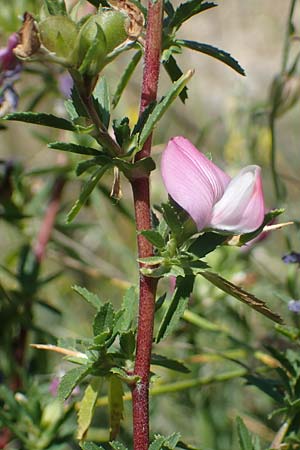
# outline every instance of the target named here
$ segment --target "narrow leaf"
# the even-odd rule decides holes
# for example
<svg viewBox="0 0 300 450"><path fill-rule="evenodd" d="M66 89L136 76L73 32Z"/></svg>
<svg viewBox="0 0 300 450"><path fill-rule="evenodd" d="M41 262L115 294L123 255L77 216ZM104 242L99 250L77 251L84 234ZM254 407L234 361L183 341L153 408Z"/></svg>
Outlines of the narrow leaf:
<svg viewBox="0 0 300 450"><path fill-rule="evenodd" d="M206 271L201 273L201 275L217 287L225 292L230 295L236 298L275 322L279 323L283 322L281 317L276 313L270 310L264 301L261 300L252 294L249 293L238 286L237 286L215 273Z"/></svg>
<svg viewBox="0 0 300 450"><path fill-rule="evenodd" d="M177 80L172 86L168 92L160 101L154 108L152 112L149 116L141 132L139 139L139 145L140 149L141 149L157 123L173 102L184 88L187 83L193 75L193 71L189 70L189 71Z"/></svg>
<svg viewBox="0 0 300 450"><path fill-rule="evenodd" d="M152 354L151 359L151 364L160 366L165 367L171 370L177 371L183 373L189 373L190 371L183 363L177 360L171 359L162 355L154 354Z"/></svg>
<svg viewBox="0 0 300 450"><path fill-rule="evenodd" d="M73 390L80 382L89 372L90 368L86 366L81 366L73 368L69 371L63 376L59 386L58 393L58 397L62 400L66 400L71 394Z"/></svg>
<svg viewBox="0 0 300 450"><path fill-rule="evenodd" d="M207 10L217 6L217 4L210 2L206 2L202 3L202 0L191 0L186 2L179 5L174 14L169 24L169 28L173 28L177 29L187 20L193 16Z"/></svg>
<svg viewBox="0 0 300 450"><path fill-rule="evenodd" d="M107 128L109 127L110 117L110 97L108 85L106 81L105 77L101 77L98 82L93 92L93 101L97 112L104 126Z"/></svg>
<svg viewBox="0 0 300 450"><path fill-rule="evenodd" d="M192 243L188 249L188 252L193 254L200 258L205 256L214 250L219 246L226 242L228 236L223 235L212 232L208 232L201 235Z"/></svg>
<svg viewBox="0 0 300 450"><path fill-rule="evenodd" d="M108 158L100 151L91 147L87 147L80 145L72 143L58 142L53 142L48 144L48 148L55 149L73 153L91 156L103 156L103 158L107 160Z"/></svg>
<svg viewBox="0 0 300 450"><path fill-rule="evenodd" d="M123 401L123 389L121 380L115 375L111 375L109 379L109 389L108 393L109 407L109 412L110 434L110 440L115 439L119 432L120 428L120 423L123 418L123 412L124 408Z"/></svg>
<svg viewBox="0 0 300 450"><path fill-rule="evenodd" d="M162 449L162 447L164 443L165 439L164 436L158 435L156 435L154 441L150 444L149 449L150 450L158 450Z"/></svg>
<svg viewBox="0 0 300 450"><path fill-rule="evenodd" d="M177 40L176 42L180 45L188 48L192 50L200 52L208 55L222 62L240 74L245 76L245 71L240 65L237 60L236 60L227 52L211 45L200 43L195 41L183 40Z"/></svg>
<svg viewBox="0 0 300 450"><path fill-rule="evenodd" d="M18 121L51 127L66 130L72 131L76 131L76 127L69 121L63 118L58 117L51 114L42 113L26 112L17 112L6 115L3 119L8 120Z"/></svg>
<svg viewBox="0 0 300 450"><path fill-rule="evenodd" d="M89 291L85 288L83 288L77 285L72 286L72 288L76 293L77 293L85 300L95 308L99 311L102 306L102 303L98 296L95 294Z"/></svg>
<svg viewBox="0 0 300 450"><path fill-rule="evenodd" d="M102 378L96 377L98 378L93 378L91 382L87 387L85 391L84 395L80 403L78 414L78 423L77 438L80 440L84 439L89 428L91 424L96 403L99 391L102 385Z"/></svg>
<svg viewBox="0 0 300 450"><path fill-rule="evenodd" d="M113 326L115 314L114 311L112 304L108 302L103 305L98 312L94 319L93 326L93 330L94 336L101 335L99 334L107 330L111 330Z"/></svg>
<svg viewBox="0 0 300 450"><path fill-rule="evenodd" d="M254 450L252 443L251 435L250 434L243 421L240 417L237 417L236 421L237 425L238 436L240 448L240 450Z"/></svg>
<svg viewBox="0 0 300 450"><path fill-rule="evenodd" d="M85 184L81 192L78 200L77 200L68 214L67 219L67 223L70 223L76 216L82 207L85 203L95 187L96 187L99 181L108 169L109 169L110 165L107 164L99 168L94 172L90 178Z"/></svg>
<svg viewBox="0 0 300 450"><path fill-rule="evenodd" d="M128 83L132 75L140 60L142 55L142 51L140 50L136 52L123 73L118 84L115 92L113 96L112 104L114 109L116 107L120 99L122 94Z"/></svg>
<svg viewBox="0 0 300 450"><path fill-rule="evenodd" d="M194 282L194 276L189 276L184 278L179 276L176 281L176 289L170 304L164 316L159 329L156 340L157 344L161 340L169 335L174 329L177 325L181 318L188 303L190 295L192 291Z"/></svg>
<svg viewBox="0 0 300 450"><path fill-rule="evenodd" d="M177 64L175 58L171 55L167 60L163 61L163 65L167 73L172 81L173 82L177 81L183 74L183 73ZM179 97L184 104L186 102L184 101L188 98L187 91L187 87L184 87L181 92L180 91Z"/></svg>
<svg viewBox="0 0 300 450"><path fill-rule="evenodd" d="M138 297L137 290L136 286L131 286L126 292L123 298L122 307L124 312L122 316L122 320L119 326L121 331L126 331L130 329L133 324L134 327L136 319L137 315L136 315L138 307Z"/></svg>
<svg viewBox="0 0 300 450"><path fill-rule="evenodd" d="M145 237L148 241L156 247L159 248L163 248L165 245L164 239L163 238L159 232L155 230L143 230L145 231L141 231L140 234Z"/></svg>

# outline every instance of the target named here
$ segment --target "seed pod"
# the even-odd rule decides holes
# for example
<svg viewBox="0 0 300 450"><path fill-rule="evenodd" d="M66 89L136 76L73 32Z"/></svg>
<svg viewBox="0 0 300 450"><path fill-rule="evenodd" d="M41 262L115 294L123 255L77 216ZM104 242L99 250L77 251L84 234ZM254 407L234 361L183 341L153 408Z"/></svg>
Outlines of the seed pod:
<svg viewBox="0 0 300 450"><path fill-rule="evenodd" d="M57 56L65 58L68 62L73 63L73 53L74 45L78 35L78 29L76 24L69 18L65 16L55 16L50 16L39 24L39 28L40 38L42 43L50 52L54 52Z"/></svg>

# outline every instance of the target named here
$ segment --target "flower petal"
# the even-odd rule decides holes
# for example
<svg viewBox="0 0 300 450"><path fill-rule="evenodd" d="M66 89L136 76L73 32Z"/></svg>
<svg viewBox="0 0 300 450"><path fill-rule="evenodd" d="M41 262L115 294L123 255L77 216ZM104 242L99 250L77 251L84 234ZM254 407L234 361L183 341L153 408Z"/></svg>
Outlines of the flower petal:
<svg viewBox="0 0 300 450"><path fill-rule="evenodd" d="M166 189L175 202L179 204L184 210L188 212L195 222L199 231L210 223L213 206L222 196L226 187L230 181L230 177L215 165L199 151L186 138L179 136L171 139L163 153L161 168L162 176Z"/></svg>
<svg viewBox="0 0 300 450"><path fill-rule="evenodd" d="M223 196L214 206L210 226L213 228L241 234L256 230L263 222L265 210L262 183L260 174L261 170L258 166L252 165L245 168L235 177L231 180L226 189Z"/></svg>

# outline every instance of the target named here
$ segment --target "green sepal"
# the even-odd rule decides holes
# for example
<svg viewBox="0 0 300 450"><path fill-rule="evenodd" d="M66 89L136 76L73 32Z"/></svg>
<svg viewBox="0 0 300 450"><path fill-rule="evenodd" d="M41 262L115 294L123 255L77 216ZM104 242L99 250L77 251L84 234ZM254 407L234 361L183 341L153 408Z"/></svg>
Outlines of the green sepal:
<svg viewBox="0 0 300 450"><path fill-rule="evenodd" d="M286 211L283 209L276 209L269 211L265 216L262 225L256 230L250 233L248 233L241 235L239 241L239 245L243 245L253 239L257 236L262 232L264 227L268 224L274 219Z"/></svg>
<svg viewBox="0 0 300 450"><path fill-rule="evenodd" d="M65 0L43 0L44 3L50 15L67 15L66 5L65 4Z"/></svg>
<svg viewBox="0 0 300 450"><path fill-rule="evenodd" d="M186 277L178 277L176 280L176 288L170 304L163 318L158 331L156 339L157 343L168 336L175 329L179 322L187 306L191 293L193 289L194 281L194 276L188 276Z"/></svg>
<svg viewBox="0 0 300 450"><path fill-rule="evenodd" d="M89 197L92 192L97 185L99 181L105 173L111 166L108 164L101 167L97 168L83 187L78 200L74 204L67 216L67 223L70 223L76 216Z"/></svg>
<svg viewBox="0 0 300 450"><path fill-rule="evenodd" d="M73 63L73 52L74 46L78 33L78 29L76 23L74 22L68 17L61 15L51 15L41 22L39 24L39 34L42 43L46 49L60 57L65 58L70 65Z"/></svg>
<svg viewBox="0 0 300 450"><path fill-rule="evenodd" d="M87 75L90 77L96 76L100 71L104 63L104 59L107 49L106 39L103 31L99 24L95 22L96 29L96 33L94 37L89 42L87 47L87 40L83 39L84 35L85 28L82 32L80 38L84 40L79 42L78 46L80 64L78 70L81 75ZM96 16L92 16L91 19L92 19ZM81 56L84 58L81 61ZM84 27L88 24L86 24L82 27Z"/></svg>
<svg viewBox="0 0 300 450"><path fill-rule="evenodd" d="M188 40L176 40L177 44L190 49L196 51L203 53L212 57L222 62L234 70L241 75L245 76L245 71L240 65L237 60L236 60L227 52L211 45Z"/></svg>
<svg viewBox="0 0 300 450"><path fill-rule="evenodd" d="M41 125L64 130L72 131L76 131L77 127L75 126L69 121L63 118L58 117L51 114L31 112L18 112L14 113L11 113L2 118L5 120L19 121L29 123L37 125Z"/></svg>

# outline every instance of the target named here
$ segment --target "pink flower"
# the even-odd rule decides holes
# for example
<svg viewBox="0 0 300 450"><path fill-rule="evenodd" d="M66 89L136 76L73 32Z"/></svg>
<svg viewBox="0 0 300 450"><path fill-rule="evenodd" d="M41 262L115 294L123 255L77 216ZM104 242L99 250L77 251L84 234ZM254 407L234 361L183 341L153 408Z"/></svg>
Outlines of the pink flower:
<svg viewBox="0 0 300 450"><path fill-rule="evenodd" d="M161 170L164 183L167 190L172 199L188 213L196 223L198 231L208 228L216 229L236 234L248 233L257 229L263 222L265 210L260 167L253 165L245 167L239 174L232 179L195 148L186 138L180 136L171 139L163 153Z"/></svg>

